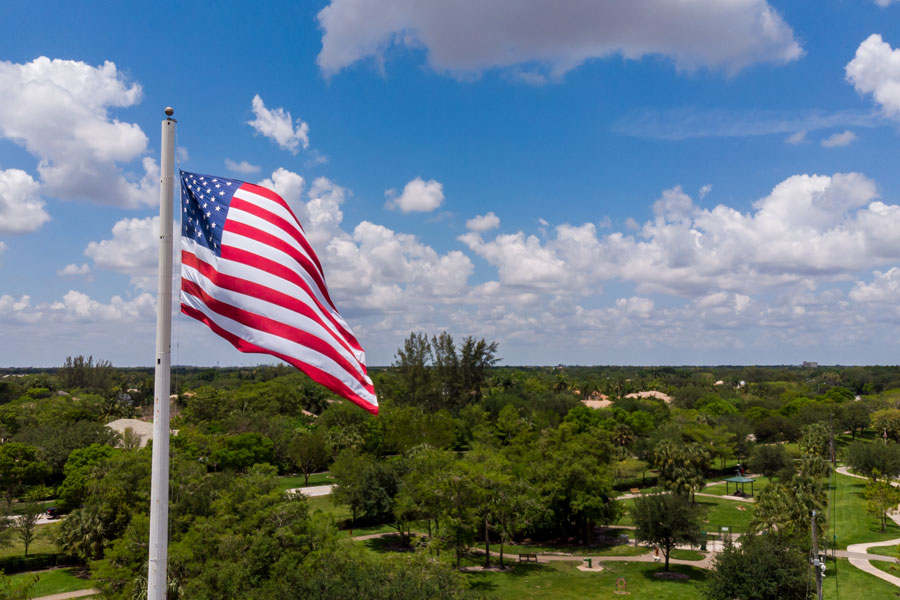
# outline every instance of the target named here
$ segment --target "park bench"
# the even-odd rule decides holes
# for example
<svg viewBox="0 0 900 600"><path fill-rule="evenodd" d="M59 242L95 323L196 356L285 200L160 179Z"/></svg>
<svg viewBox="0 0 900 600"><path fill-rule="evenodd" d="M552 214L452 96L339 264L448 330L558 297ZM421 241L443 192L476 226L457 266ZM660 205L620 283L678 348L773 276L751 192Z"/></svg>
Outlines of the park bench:
<svg viewBox="0 0 900 600"><path fill-rule="evenodd" d="M531 553L525 553L523 554L519 554L518 560L521 562L538 562L537 554Z"/></svg>

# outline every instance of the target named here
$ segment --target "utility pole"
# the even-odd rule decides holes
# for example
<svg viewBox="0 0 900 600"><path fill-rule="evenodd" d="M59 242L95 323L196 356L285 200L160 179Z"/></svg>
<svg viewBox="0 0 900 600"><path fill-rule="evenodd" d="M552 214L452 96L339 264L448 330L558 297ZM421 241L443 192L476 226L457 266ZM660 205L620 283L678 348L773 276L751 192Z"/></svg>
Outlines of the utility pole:
<svg viewBox="0 0 900 600"><path fill-rule="evenodd" d="M816 511L812 510L812 517L811 529L812 537L812 552L813 554L812 565L815 571L817 594L817 600L823 600L823 594L822 579L825 569L825 564L819 559L816 523Z"/></svg>

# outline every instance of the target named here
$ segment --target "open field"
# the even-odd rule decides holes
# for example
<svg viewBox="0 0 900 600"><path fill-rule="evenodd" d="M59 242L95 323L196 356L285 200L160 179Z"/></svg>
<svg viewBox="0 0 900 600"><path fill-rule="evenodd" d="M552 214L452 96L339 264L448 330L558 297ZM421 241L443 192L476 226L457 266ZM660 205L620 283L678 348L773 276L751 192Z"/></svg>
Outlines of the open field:
<svg viewBox="0 0 900 600"><path fill-rule="evenodd" d="M94 584L91 580L77 576L77 569L55 569L54 570L16 574L10 577L11 581L15 584L32 580L35 576L39 579L32 589L30 597L37 597L92 588Z"/></svg>
<svg viewBox="0 0 900 600"><path fill-rule="evenodd" d="M627 581L628 598L654 600L698 600L702 599L701 588L707 574L701 569L673 564L670 571L687 575L689 579L678 581L666 581L655 578L653 574L663 569L658 564L617 562L605 563L601 572L584 572L577 569L580 561L537 564L517 564L508 572L470 573L466 576L473 588L491 598L502 600L544 599L553 600L612 599L624 597L616 594L616 580L621 576Z"/></svg>
<svg viewBox="0 0 900 600"><path fill-rule="evenodd" d="M334 481L329 472L323 472L321 473L315 473L310 476L308 484L305 484L303 475L293 475L278 478L278 489L285 490L308 486L328 485L334 483Z"/></svg>
<svg viewBox="0 0 900 600"><path fill-rule="evenodd" d="M715 533L720 532L723 526L728 527L730 532L743 533L747 531L753 512L754 504L723 499L706 497L696 497L696 503L707 512L703 520L702 527L709 533ZM617 524L622 525L634 525L629 512L633 505L633 500L624 500L626 511Z"/></svg>
<svg viewBox="0 0 900 600"><path fill-rule="evenodd" d="M566 553L575 556L637 556L647 554L650 549L646 546L640 545L636 547L632 544L598 545L591 546L521 545L509 544L504 546L504 552L513 554L524 553ZM498 544L496 550L500 550Z"/></svg>
<svg viewBox="0 0 900 600"><path fill-rule="evenodd" d="M849 564L847 559L839 559L836 563L828 561L828 569L823 586L824 598L828 600L876 600L896 598L900 589L882 580L863 572ZM885 568L883 562L879 568Z"/></svg>
<svg viewBox="0 0 900 600"><path fill-rule="evenodd" d="M37 537L29 546L29 556L42 553L54 553L58 551L56 546L52 539L55 534L56 530L59 526L59 522L36 525ZM0 557L15 556L24 556L24 547L18 535L14 533L11 538L11 545L6 547L0 548Z"/></svg>
<svg viewBox="0 0 900 600"><path fill-rule="evenodd" d="M900 537L900 528L889 519L885 532L881 532L879 521L865 513L865 500L863 494L866 484L865 480L834 473L834 480L836 485L833 512L830 505L828 516L829 521L828 530L823 538L830 539L833 530L837 537L836 542L838 548L845 548L849 545L857 543L881 541ZM831 502L831 493L829 493L829 502ZM832 514L834 519L832 528Z"/></svg>

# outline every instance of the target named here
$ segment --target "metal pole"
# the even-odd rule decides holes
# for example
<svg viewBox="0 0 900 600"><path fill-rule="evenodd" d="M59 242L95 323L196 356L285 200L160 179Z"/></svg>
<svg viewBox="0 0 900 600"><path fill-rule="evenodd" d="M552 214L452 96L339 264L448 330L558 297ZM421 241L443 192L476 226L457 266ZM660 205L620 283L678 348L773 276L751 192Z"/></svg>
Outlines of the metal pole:
<svg viewBox="0 0 900 600"><path fill-rule="evenodd" d="M157 324L152 461L148 579L148 600L165 600L167 588L167 553L168 521L170 397L173 244L174 139L175 120L170 117L174 111L168 106L165 110L167 117L162 123L161 177L160 183L159 261L157 312Z"/></svg>
<svg viewBox="0 0 900 600"><path fill-rule="evenodd" d="M817 600L823 600L823 588L822 584L823 566L824 566L819 557L817 540L816 517L816 511L812 510L812 521L811 525L813 557L812 565L815 571L817 591Z"/></svg>

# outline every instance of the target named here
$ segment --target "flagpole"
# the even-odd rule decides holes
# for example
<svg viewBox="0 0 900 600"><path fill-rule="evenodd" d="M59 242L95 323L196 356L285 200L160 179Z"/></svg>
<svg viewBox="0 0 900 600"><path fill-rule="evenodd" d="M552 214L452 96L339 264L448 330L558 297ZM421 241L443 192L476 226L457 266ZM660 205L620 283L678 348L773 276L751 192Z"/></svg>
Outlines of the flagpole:
<svg viewBox="0 0 900 600"><path fill-rule="evenodd" d="M168 498L169 480L169 440L170 420L169 416L170 396L173 247L174 138L176 120L171 118L175 111L170 107L165 107L167 118L162 121L159 240L159 270L157 308L157 326L152 457L149 557L148 572L148 600L165 600L167 588Z"/></svg>

